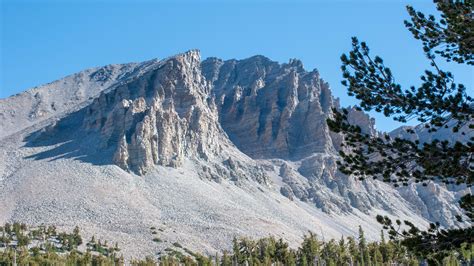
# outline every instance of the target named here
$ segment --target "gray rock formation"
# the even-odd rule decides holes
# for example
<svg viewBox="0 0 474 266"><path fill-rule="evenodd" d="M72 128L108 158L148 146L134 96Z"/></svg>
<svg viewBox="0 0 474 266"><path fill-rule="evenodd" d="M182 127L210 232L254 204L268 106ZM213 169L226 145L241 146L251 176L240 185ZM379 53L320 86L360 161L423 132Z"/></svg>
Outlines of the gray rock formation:
<svg viewBox="0 0 474 266"><path fill-rule="evenodd" d="M415 126L403 126L389 132L389 136L407 139L414 141L419 140L421 145L424 143L429 143L436 139L439 140L446 140L450 142L450 143L454 143L458 141L463 143L467 143L473 135L473 129L469 128L470 124L474 124L474 121L467 123L460 127L458 132L452 132L453 127L457 124L457 121L451 120L446 123L445 127L440 128L434 132L430 132L428 128L426 128L424 124L422 124ZM408 133L412 131L414 133Z"/></svg>
<svg viewBox="0 0 474 266"><path fill-rule="evenodd" d="M262 56L257 56L242 60L235 60L223 61L212 57L202 62L203 75L212 83L212 91L218 107L220 123L232 141L239 149L253 158L266 158L300 159L315 152L326 152L333 148L326 123L326 119L330 113L330 109L333 105L333 99L328 84L321 79L317 71L307 72L303 69L301 61L293 60L288 64L281 65Z"/></svg>
<svg viewBox="0 0 474 266"><path fill-rule="evenodd" d="M427 220L435 220L451 226L460 210L453 204L462 193L462 189L454 191L435 183L426 188L415 185L399 190L375 180L358 181L337 171L338 151L343 140L342 136L329 131L325 121L339 104L317 71L306 71L298 59L282 65L260 55L241 60L200 59L199 51L191 51L167 59L90 69L0 101L0 222L17 219L25 221L63 221L66 225L80 221L89 226L101 228L112 221L120 221L106 230L123 230L123 224L144 223L145 229L161 218L181 230L188 230L194 244L204 242L199 247L220 247L231 234L254 233L290 233L319 230L314 225L322 226L332 236L355 233L359 223L367 224L371 235L379 236L379 228L373 217L375 213L393 214L400 218L408 217L420 225ZM377 135L373 119L351 107L348 120L361 126L364 132Z"/></svg>
<svg viewBox="0 0 474 266"><path fill-rule="evenodd" d="M117 86L113 91L102 93L87 109L87 115L83 126L90 130L100 131L104 148L115 147L113 162L125 169L139 174L143 174L154 165L159 165L175 167L182 165L184 157L195 157L206 161L217 156L222 150L221 144L224 140L219 141L221 131L217 121L217 110L210 100L208 95L209 87L200 74L200 56L195 50L170 59L158 65L151 71L145 73L133 81Z"/></svg>
<svg viewBox="0 0 474 266"><path fill-rule="evenodd" d="M356 209L368 214L372 208L381 208L391 212L397 210L387 199L385 192L375 189L377 183L373 181L358 183L337 171L338 151L343 137L330 131L325 120L332 115L332 108L339 108L338 100L332 97L328 84L321 79L317 70L306 72L300 60L292 60L287 64L280 64L262 56L255 56L247 59L223 61L212 57L201 62L199 51L190 51L162 61L152 61L141 67L128 66L134 74L117 82L112 82L108 68L100 69L90 74L90 79L100 82L110 81L113 85L106 89L78 112L83 113L81 127L88 134L97 134L100 150L110 151L110 161L125 170L143 176L156 165L178 168L188 159L196 162L200 178L216 180L228 179L235 181L252 179L268 185L281 183L278 190L288 198L310 203L327 213L349 213ZM349 121L360 126L367 134L377 134L373 119L361 112L349 107ZM271 171L265 170L252 160L268 161L273 166ZM70 124L67 116L54 126L53 131L59 132L62 124ZM267 175L278 176L278 180L271 181ZM417 209L427 217L436 216ZM250 157L235 156L241 151ZM50 137L55 134L42 132Z"/></svg>

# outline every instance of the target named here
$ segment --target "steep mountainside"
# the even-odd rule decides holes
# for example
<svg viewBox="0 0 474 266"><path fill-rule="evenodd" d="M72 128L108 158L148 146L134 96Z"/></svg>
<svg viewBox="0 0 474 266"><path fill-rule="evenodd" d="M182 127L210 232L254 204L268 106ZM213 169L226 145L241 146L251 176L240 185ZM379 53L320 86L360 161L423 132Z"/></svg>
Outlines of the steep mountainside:
<svg viewBox="0 0 474 266"><path fill-rule="evenodd" d="M193 50L164 60L153 60L138 64L113 65L88 70L0 101L0 222L18 220L32 224L53 223L67 228L78 224L89 234L93 233L122 242L126 252L155 252L178 240L193 249L214 252L235 235L263 236L274 234L297 242L305 231L311 230L332 238L355 233L360 223L371 238L378 237L380 228L373 217L379 213L409 218L420 225L434 219L445 225L452 225L459 210L452 204L463 191L452 192L437 184L432 184L427 188L415 185L399 191L374 179L360 182L338 172L336 167L337 155L342 137L329 131L325 121L339 104L316 70L307 73L299 60L292 60L287 64L280 64L260 55L242 60L201 59L198 51ZM351 109L350 119L368 132L375 133L374 121L364 114ZM151 244L152 237L147 231L150 226L163 227L161 244Z"/></svg>

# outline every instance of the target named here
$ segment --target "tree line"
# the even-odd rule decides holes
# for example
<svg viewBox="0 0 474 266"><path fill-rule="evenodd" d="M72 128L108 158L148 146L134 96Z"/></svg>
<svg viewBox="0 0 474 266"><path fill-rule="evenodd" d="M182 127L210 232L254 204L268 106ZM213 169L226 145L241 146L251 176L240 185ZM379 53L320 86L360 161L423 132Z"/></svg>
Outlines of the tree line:
<svg viewBox="0 0 474 266"><path fill-rule="evenodd" d="M191 265L216 266L253 265L257 266L270 265L316 265L333 266L340 265L357 266L414 265L444 265L448 266L473 265L474 243L463 243L459 249L445 253L443 257L435 256L422 256L409 250L398 241L386 240L382 230L380 241L368 242L360 226L358 237L342 237L338 240L321 241L316 234L309 232L304 236L301 244L297 247L292 247L284 239L271 236L259 239L252 239L244 237L234 238L232 242L232 249L223 251L214 255L204 255L190 250L178 243L174 243L162 253L142 259L133 259L126 261L120 251L119 244L109 245L107 241L102 241L93 237L85 244L77 226L72 233L58 232L54 226L41 226L37 228L28 228L25 224L11 223L0 227L2 234L0 240L0 265L68 265L165 265Z"/></svg>

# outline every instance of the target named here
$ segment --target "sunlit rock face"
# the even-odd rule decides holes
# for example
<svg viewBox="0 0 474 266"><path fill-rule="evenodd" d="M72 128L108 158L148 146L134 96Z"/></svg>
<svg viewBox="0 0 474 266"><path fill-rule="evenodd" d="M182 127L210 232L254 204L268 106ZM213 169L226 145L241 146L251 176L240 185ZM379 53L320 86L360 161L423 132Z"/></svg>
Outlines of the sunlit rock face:
<svg viewBox="0 0 474 266"><path fill-rule="evenodd" d="M200 58L197 51L190 51L159 64L152 70L132 81L118 87L112 91L101 95L88 108L85 128L100 130L104 146L117 145L113 160L117 165L143 175L152 165L159 165L177 167L181 165L185 156L192 157L198 157L205 160L218 154L221 148L216 140L220 131L217 121L217 111L208 98L209 87L200 74Z"/></svg>

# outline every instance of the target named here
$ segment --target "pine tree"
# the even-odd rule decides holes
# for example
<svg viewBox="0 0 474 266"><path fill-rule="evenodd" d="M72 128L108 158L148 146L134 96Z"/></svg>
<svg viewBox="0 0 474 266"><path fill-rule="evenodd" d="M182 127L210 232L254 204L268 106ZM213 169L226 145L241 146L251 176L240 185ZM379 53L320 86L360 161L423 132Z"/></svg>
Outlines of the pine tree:
<svg viewBox="0 0 474 266"><path fill-rule="evenodd" d="M338 259L338 245L336 245L336 243L334 239L331 239L329 242L325 243L322 249L321 253L322 257L326 262L333 261L334 264L335 262L335 260Z"/></svg>
<svg viewBox="0 0 474 266"><path fill-rule="evenodd" d="M270 263L275 256L275 252L276 248L275 243L276 245L276 241L273 237L269 237L267 238L263 238L259 240L257 244L258 248L258 253L257 255L260 261L261 261L265 264Z"/></svg>
<svg viewBox="0 0 474 266"><path fill-rule="evenodd" d="M338 244L338 258L339 258L337 262L340 265L345 265L350 263L350 257L347 253L347 249L345 241L344 236L341 236L341 238Z"/></svg>
<svg viewBox="0 0 474 266"><path fill-rule="evenodd" d="M308 266L309 265L308 262L307 258L305 253L300 252L299 256L298 265L304 266Z"/></svg>
<svg viewBox="0 0 474 266"><path fill-rule="evenodd" d="M379 248L376 248L374 251L374 256L373 254L374 260L374 265L377 266L383 266L383 257L381 252Z"/></svg>
<svg viewBox="0 0 474 266"><path fill-rule="evenodd" d="M285 265L292 266L296 265L296 255L291 249L288 253L288 255L285 262Z"/></svg>
<svg viewBox="0 0 474 266"><path fill-rule="evenodd" d="M309 234L304 236L303 242L301 246L301 253L305 254L305 256L309 265L312 265L315 260L320 254L321 244L318 240L316 235L314 233L310 232L309 233Z"/></svg>
<svg viewBox="0 0 474 266"><path fill-rule="evenodd" d="M276 261L281 262L283 263L288 261L289 253L288 247L289 247L288 243L284 242L283 239L280 238L276 243L275 257Z"/></svg>
<svg viewBox="0 0 474 266"><path fill-rule="evenodd" d="M240 249L240 247L238 239L235 236L233 239L233 257L235 262L238 263L243 263L244 259L241 254Z"/></svg>
<svg viewBox="0 0 474 266"><path fill-rule="evenodd" d="M76 226L73 231L74 243L75 246L78 246L82 244L82 237L80 235L80 230L78 226Z"/></svg>
<svg viewBox="0 0 474 266"><path fill-rule="evenodd" d="M11 225L9 223L5 223L4 228L4 229L7 234L11 234Z"/></svg>
<svg viewBox="0 0 474 266"><path fill-rule="evenodd" d="M232 266L232 258L228 255L227 251L224 251L222 256L221 265L224 266Z"/></svg>
<svg viewBox="0 0 474 266"><path fill-rule="evenodd" d="M360 258L359 260L361 264L362 265L366 265L366 263L369 263L370 259L368 255L367 244L362 227L360 225L359 228L359 241L358 245L360 254L359 258Z"/></svg>
<svg viewBox="0 0 474 266"><path fill-rule="evenodd" d="M347 240L347 245L350 256L351 262L355 264L359 259L360 255L359 249L358 245L356 241L353 237L348 237Z"/></svg>
<svg viewBox="0 0 474 266"><path fill-rule="evenodd" d="M470 136L474 127L474 99L466 93L472 90L456 82L453 74L447 71L443 71L437 63L438 58L459 64L474 65L474 1L435 1L435 5L442 16L438 21L434 15L427 16L407 5L410 21L405 21L405 25L415 38L421 41L424 53L431 66L421 77L421 85L403 89L401 85L395 82L395 77L390 68L386 66L381 57L371 55L368 45L353 36L351 52L341 56L343 77L342 84L347 87L349 96L354 96L360 101L355 109L367 111L374 110L403 123L416 118L430 133L451 126L453 133ZM334 116L326 121L331 130L344 135L343 147L340 152L342 160L339 164L339 170L343 173L361 179L369 177L379 179L395 186L405 186L413 182L425 185L429 182L438 181L452 186L459 185L471 186L474 179L474 169L472 158L474 158L474 136L463 143L435 140L426 143L391 137L387 134L374 136L363 133L360 127L348 123L348 111L333 109ZM378 216L377 220L388 230L392 239L398 239L403 245L421 256L427 256L436 250L437 262L452 250L459 249L462 243L473 243L474 227L441 229L439 224L435 223L425 230L421 230L406 220L400 230L388 217ZM474 223L474 196L470 191L458 201L466 216L457 216L458 221L467 220ZM415 133L412 129L407 133Z"/></svg>

